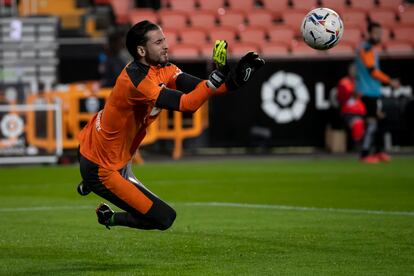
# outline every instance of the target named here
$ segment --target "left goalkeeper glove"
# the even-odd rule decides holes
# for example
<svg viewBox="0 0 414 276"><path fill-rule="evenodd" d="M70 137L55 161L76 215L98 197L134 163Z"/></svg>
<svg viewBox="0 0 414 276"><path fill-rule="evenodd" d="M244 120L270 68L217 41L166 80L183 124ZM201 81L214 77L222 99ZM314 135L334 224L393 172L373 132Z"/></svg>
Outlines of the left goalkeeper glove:
<svg viewBox="0 0 414 276"><path fill-rule="evenodd" d="M215 43L213 50L213 60L216 65L217 69L222 73L226 75L227 75L228 71L227 54L228 43L224 40L216 40Z"/></svg>

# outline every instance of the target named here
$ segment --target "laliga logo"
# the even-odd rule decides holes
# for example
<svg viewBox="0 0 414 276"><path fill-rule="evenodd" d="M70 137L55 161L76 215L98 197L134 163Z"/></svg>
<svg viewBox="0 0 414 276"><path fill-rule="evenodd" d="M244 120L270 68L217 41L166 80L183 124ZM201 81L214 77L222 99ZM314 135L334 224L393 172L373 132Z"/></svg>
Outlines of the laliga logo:
<svg viewBox="0 0 414 276"><path fill-rule="evenodd" d="M3 135L9 138L15 138L19 136L23 133L24 128L24 124L23 121L18 115L14 114L6 114L1 121L0 126L1 131Z"/></svg>
<svg viewBox="0 0 414 276"><path fill-rule="evenodd" d="M307 104L309 101L309 93L302 79L299 75L282 71L278 71L269 78L269 80L263 83L261 91L262 104L261 105L262 109L267 116L274 119L276 123L285 124L301 118L305 112Z"/></svg>

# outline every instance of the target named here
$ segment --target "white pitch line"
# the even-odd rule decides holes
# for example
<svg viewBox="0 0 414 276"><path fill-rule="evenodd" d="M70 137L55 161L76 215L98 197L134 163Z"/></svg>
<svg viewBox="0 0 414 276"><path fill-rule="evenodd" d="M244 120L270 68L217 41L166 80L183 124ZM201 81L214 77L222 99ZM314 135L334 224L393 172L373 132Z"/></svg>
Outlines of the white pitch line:
<svg viewBox="0 0 414 276"><path fill-rule="evenodd" d="M414 216L414 212L408 211L392 211L376 210L354 209L328 208L307 207L299 206L280 205L260 204L237 203L221 202L190 202L186 203L180 203L181 205L194 206L206 206L229 207L245 208L262 209L274 209L278 210L299 211L305 211L328 212L342 213L367 214L383 215L404 216Z"/></svg>
<svg viewBox="0 0 414 276"><path fill-rule="evenodd" d="M385 215L398 216L414 216L414 212L410 211L391 211L377 210L355 209L329 208L306 207L300 206L279 205L263 204L234 203L227 202L176 202L170 204L174 205L183 206L194 206L217 207L234 207L238 208L261 209L267 209L280 210L293 211L316 212L346 213L353 214ZM49 211L56 210L67 210L90 209L94 209L94 206L78 205L79 206L73 205L75 206L45 206L27 207L5 208L0 208L0 213L15 212Z"/></svg>

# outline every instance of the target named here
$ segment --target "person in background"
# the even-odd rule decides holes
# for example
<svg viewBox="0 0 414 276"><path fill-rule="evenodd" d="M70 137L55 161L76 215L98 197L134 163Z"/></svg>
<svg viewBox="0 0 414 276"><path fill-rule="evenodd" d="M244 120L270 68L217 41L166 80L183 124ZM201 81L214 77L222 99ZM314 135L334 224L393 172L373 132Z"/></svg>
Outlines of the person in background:
<svg viewBox="0 0 414 276"><path fill-rule="evenodd" d="M101 75L100 86L103 87L113 87L115 84L117 78L125 66L129 61L122 55L122 51L124 48L124 33L119 30L113 30L108 36L108 42L105 49L105 53L102 53L99 57L99 71Z"/></svg>
<svg viewBox="0 0 414 276"><path fill-rule="evenodd" d="M381 94L381 84L389 85L396 89L400 84L398 79L392 79L380 70L378 54L375 49L376 45L380 44L382 33L381 24L374 22L369 22L367 29L368 33L367 38L357 50L355 62L356 66L356 92L362 95L361 99L365 105L366 109L366 128L362 143L362 147L360 156L360 160L365 163L377 163L381 161L390 161L391 157L384 151L384 121L386 114L382 111Z"/></svg>
<svg viewBox="0 0 414 276"><path fill-rule="evenodd" d="M348 74L339 81L337 87L337 98L340 108L341 116L350 132L353 143L357 148L360 148L360 142L361 142L365 132L365 124L364 117L366 114L366 109L361 99L361 95L355 92L355 77L356 71L355 64L351 63L348 68Z"/></svg>

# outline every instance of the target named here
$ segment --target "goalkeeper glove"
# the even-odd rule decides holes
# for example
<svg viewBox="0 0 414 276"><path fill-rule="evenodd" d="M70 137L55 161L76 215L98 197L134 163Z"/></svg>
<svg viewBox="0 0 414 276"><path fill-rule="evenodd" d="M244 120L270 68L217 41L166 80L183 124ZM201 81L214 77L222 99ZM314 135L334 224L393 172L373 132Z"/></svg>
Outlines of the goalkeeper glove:
<svg viewBox="0 0 414 276"><path fill-rule="evenodd" d="M216 65L217 69L212 72L209 77L207 84L210 88L217 89L224 83L226 76L228 72L227 57L227 49L228 43L224 40L216 40L215 43L213 50L213 60Z"/></svg>
<svg viewBox="0 0 414 276"><path fill-rule="evenodd" d="M242 86L250 80L258 69L260 69L266 62L261 58L259 56L256 52L249 52L243 56L239 61L237 65L232 68L227 76L225 83L229 91L235 90Z"/></svg>
<svg viewBox="0 0 414 276"><path fill-rule="evenodd" d="M213 60L216 65L217 69L224 74L227 75L228 71L227 54L228 43L224 40L216 40L215 43L213 50Z"/></svg>

